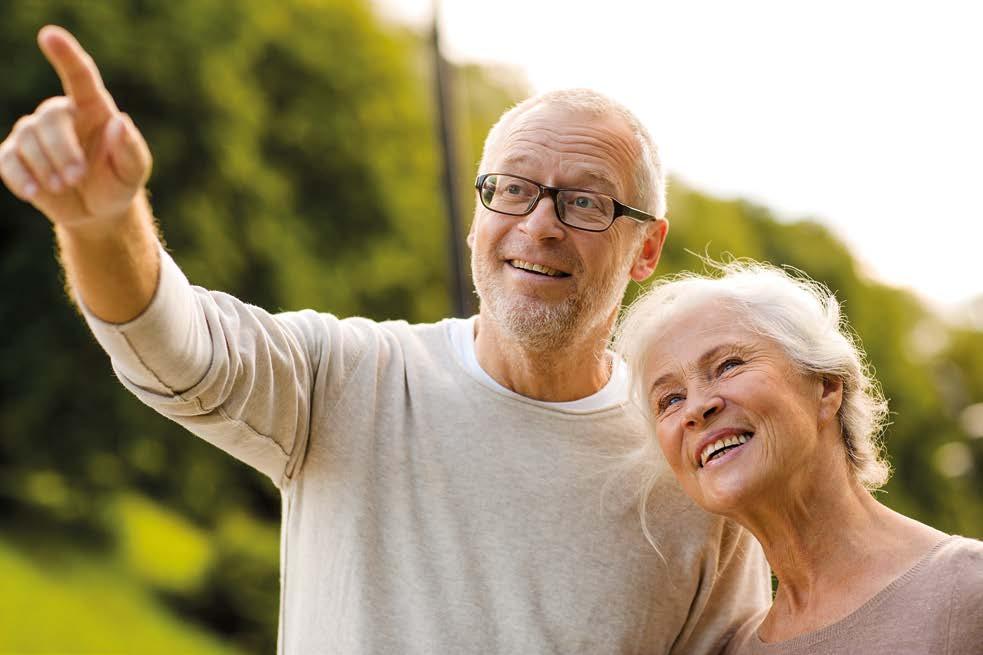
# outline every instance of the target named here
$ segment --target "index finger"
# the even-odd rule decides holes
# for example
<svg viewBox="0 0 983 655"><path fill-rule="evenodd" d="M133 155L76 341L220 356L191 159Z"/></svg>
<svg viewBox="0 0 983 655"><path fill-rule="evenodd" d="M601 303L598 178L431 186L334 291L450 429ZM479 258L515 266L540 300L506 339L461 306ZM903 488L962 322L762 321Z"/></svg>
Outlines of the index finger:
<svg viewBox="0 0 983 655"><path fill-rule="evenodd" d="M67 95L72 98L80 111L86 112L95 111L109 116L115 114L118 110L112 98L106 89L94 61L78 42L71 33L61 27L49 25L41 29L38 36L38 42L42 51L57 73Z"/></svg>

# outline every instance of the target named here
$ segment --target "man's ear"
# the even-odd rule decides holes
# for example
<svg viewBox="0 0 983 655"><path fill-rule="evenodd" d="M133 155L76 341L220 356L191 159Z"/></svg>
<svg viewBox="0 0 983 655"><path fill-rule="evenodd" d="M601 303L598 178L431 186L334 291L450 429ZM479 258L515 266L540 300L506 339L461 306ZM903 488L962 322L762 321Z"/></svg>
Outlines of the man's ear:
<svg viewBox="0 0 983 655"><path fill-rule="evenodd" d="M842 404L843 396L843 384L841 379L833 377L825 377L821 379L822 386L822 390L819 403L819 414L818 416L820 428L824 426L835 419Z"/></svg>
<svg viewBox="0 0 983 655"><path fill-rule="evenodd" d="M654 271L659 261L668 230L668 222L666 218L651 221L643 227L647 230L647 234L640 250L630 270L630 278L637 282L641 282L648 278Z"/></svg>
<svg viewBox="0 0 983 655"><path fill-rule="evenodd" d="M466 242L470 250L474 250L475 228L475 220L473 219L468 233L466 238Z"/></svg>

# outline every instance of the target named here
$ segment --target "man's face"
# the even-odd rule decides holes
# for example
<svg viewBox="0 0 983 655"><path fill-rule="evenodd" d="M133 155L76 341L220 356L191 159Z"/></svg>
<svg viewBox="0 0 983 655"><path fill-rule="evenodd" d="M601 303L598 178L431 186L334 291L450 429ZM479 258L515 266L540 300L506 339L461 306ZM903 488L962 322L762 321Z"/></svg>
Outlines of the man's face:
<svg viewBox="0 0 983 655"><path fill-rule="evenodd" d="M591 233L566 226L557 219L552 199L545 194L531 215L519 217L494 213L478 203L468 242L472 250L472 271L482 310L522 342L538 347L558 347L575 335L588 333L603 325L609 328L630 276L638 277L633 269L641 248L639 236L648 227L620 218L605 232ZM549 186L595 190L629 203L634 191L633 170L640 153L628 126L618 119L595 117L548 105L539 105L519 116L503 135L483 172L516 174ZM661 248L661 230L657 248Z"/></svg>

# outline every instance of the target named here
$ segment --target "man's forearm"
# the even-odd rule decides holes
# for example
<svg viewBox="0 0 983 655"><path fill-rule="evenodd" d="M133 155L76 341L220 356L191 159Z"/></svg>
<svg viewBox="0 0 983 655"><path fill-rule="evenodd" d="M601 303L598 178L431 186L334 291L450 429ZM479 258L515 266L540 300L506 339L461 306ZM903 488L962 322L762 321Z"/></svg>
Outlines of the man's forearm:
<svg viewBox="0 0 983 655"><path fill-rule="evenodd" d="M140 192L124 215L118 219L78 224L71 227L56 226L55 231L69 287L90 312L101 320L111 323L125 323L137 317L147 308L156 290L159 274L159 241L152 213L144 192Z"/></svg>

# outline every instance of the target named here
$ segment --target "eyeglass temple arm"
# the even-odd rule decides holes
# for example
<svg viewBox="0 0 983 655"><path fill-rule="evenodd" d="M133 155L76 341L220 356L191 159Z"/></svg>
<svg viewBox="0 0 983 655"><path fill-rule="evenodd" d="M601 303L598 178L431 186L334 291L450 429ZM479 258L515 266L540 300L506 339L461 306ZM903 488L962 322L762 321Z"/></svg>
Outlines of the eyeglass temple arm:
<svg viewBox="0 0 983 655"><path fill-rule="evenodd" d="M641 223L656 220L656 217L640 210L619 203L619 213L618 215L626 217Z"/></svg>

